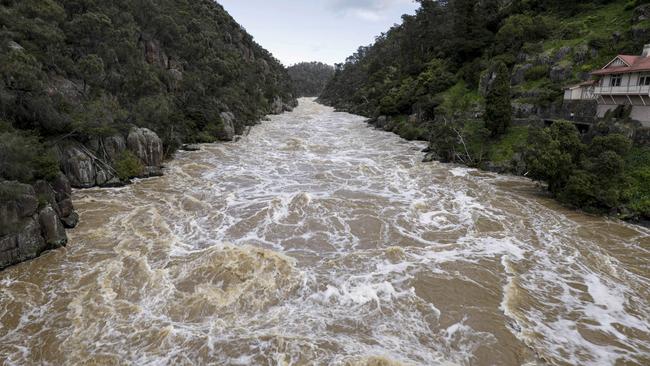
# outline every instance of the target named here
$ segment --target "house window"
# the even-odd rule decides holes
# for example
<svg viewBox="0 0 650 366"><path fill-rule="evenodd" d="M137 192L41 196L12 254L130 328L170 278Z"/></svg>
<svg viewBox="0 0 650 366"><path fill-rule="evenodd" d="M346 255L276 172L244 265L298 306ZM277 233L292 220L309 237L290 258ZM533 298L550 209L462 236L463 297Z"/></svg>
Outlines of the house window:
<svg viewBox="0 0 650 366"><path fill-rule="evenodd" d="M642 86L650 86L650 75L642 75L639 80L639 85Z"/></svg>
<svg viewBox="0 0 650 366"><path fill-rule="evenodd" d="M613 75L611 78L610 82L610 86L614 87L618 87L621 86L622 80L622 76L620 75Z"/></svg>

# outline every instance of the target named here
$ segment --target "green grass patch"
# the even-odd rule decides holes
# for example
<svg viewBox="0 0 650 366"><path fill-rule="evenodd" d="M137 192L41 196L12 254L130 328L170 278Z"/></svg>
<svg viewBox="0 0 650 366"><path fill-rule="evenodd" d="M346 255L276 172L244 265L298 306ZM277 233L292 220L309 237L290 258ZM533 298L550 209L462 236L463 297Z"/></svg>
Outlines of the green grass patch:
<svg viewBox="0 0 650 366"><path fill-rule="evenodd" d="M521 149L519 148L526 144L528 137L529 128L525 126L514 126L509 128L506 134L502 136L492 144L490 146L488 152L488 157L490 161L499 164L507 164L512 160L515 153Z"/></svg>

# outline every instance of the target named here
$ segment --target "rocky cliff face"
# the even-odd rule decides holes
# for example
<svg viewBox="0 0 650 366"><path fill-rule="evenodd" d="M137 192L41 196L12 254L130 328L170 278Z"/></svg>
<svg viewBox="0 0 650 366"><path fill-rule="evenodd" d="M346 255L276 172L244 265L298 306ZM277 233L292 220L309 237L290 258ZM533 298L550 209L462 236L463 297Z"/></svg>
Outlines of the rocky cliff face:
<svg viewBox="0 0 650 366"><path fill-rule="evenodd" d="M23 261L35 258L45 251L62 247L68 243L65 228L71 228L77 225L79 218L72 205L71 196L71 186L65 175L59 174L52 182L38 181L32 186L11 181L0 181L0 270Z"/></svg>
<svg viewBox="0 0 650 366"><path fill-rule="evenodd" d="M95 139L86 144L73 141L68 141L59 146L59 158L62 169L74 188L88 188L96 186L100 187L121 185L120 175L115 166L121 158L123 153L127 151L133 153L143 166L143 170L137 177L145 177L158 176L162 174L162 164L164 155L162 140L150 129L133 127L126 136L118 134L104 138Z"/></svg>
<svg viewBox="0 0 650 366"><path fill-rule="evenodd" d="M123 2L98 1L79 3L54 0L45 5L38 1L3 3L0 19L7 35L0 40L0 184L17 195L0 196L3 213L0 267L31 258L48 248L64 245L62 227L73 227L78 219L66 189L124 185L130 178L161 176L163 159L185 144L232 140L268 113L281 113L297 105L287 70L264 49L215 1ZM51 181L59 168L63 174ZM23 187L12 181L30 184ZM37 28L47 31L32 32Z"/></svg>

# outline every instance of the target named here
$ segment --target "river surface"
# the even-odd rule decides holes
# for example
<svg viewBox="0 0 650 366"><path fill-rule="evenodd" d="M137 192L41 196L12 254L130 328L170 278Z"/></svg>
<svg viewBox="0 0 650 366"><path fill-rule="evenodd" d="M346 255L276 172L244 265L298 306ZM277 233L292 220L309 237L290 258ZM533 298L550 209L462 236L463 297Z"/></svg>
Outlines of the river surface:
<svg viewBox="0 0 650 366"><path fill-rule="evenodd" d="M198 152L181 152L167 167L165 177L138 181L127 188L74 191L74 202L82 217L79 227L70 231L69 246L0 273L0 362L9 365L417 365L650 365L650 230L561 208L530 181L436 163L421 163L423 143L403 141L395 135L369 128L362 117L336 112L305 98L294 112L272 117L236 143L210 144Z"/></svg>

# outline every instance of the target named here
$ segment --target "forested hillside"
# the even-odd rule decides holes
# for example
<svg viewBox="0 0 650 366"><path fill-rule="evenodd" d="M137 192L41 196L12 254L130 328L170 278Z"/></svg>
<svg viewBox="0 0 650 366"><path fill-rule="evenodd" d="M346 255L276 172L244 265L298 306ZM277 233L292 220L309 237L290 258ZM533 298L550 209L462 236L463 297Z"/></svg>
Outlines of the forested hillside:
<svg viewBox="0 0 650 366"><path fill-rule="evenodd" d="M299 97L318 97L334 74L334 69L332 66L319 62L303 62L291 66L287 69L293 83L294 89Z"/></svg>
<svg viewBox="0 0 650 366"><path fill-rule="evenodd" d="M283 66L261 47L216 2L209 0L1 0L0 8L0 178L27 182L50 177L72 160L92 160L95 166L89 174L105 167L108 173L125 178L142 174L141 165L152 159L145 152L157 148L158 138L145 130L131 130L135 127L148 128L160 137L165 154L170 155L182 142L204 142L230 138L267 113L277 113L292 107L295 101L290 80ZM90 185L108 180L103 177L80 185ZM124 150L127 136L129 145L133 153ZM139 148L138 142L146 143L145 150ZM81 169L79 163L69 169Z"/></svg>
<svg viewBox="0 0 650 366"><path fill-rule="evenodd" d="M644 0L541 1L467 0L418 0L421 6L414 16L404 15L402 24L379 36L373 45L362 47L344 63L336 65L336 73L320 97L321 101L337 108L366 116L377 126L397 133L406 138L431 141L429 158L528 175L548 183L552 193L566 203L594 211L618 212L625 217L650 217L650 157L647 146L632 146L630 129L623 126L625 111L604 121L581 136L572 124L543 129L529 126L543 124L542 120L563 115L562 104L563 86L590 79L590 71L602 67L617 54L640 54L644 44L650 42L650 5ZM590 153L601 155L608 163L602 163Z"/></svg>

